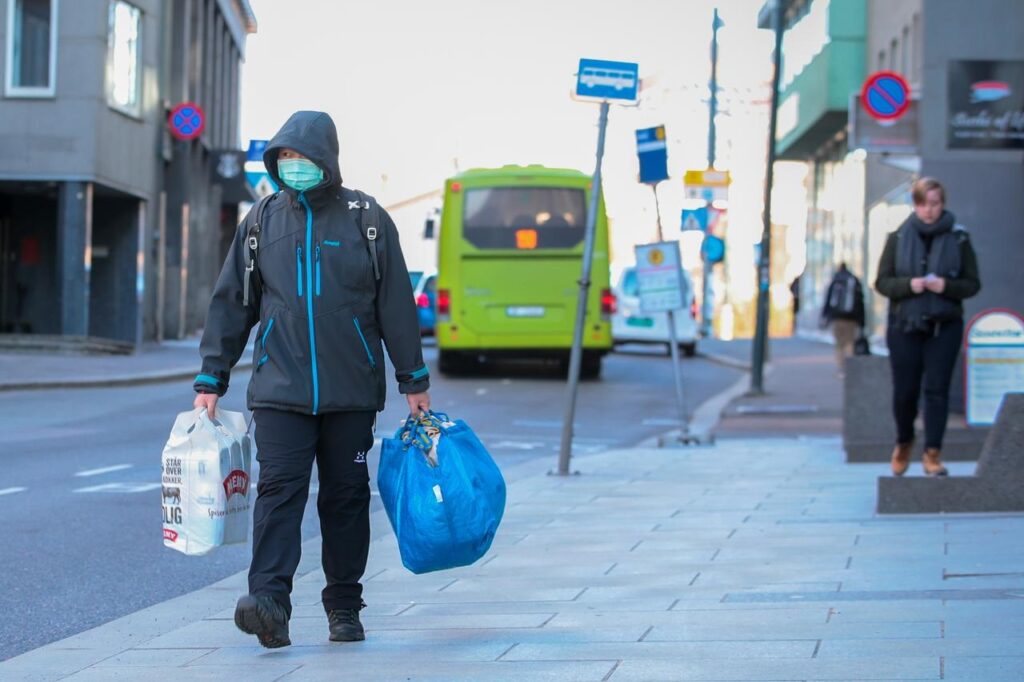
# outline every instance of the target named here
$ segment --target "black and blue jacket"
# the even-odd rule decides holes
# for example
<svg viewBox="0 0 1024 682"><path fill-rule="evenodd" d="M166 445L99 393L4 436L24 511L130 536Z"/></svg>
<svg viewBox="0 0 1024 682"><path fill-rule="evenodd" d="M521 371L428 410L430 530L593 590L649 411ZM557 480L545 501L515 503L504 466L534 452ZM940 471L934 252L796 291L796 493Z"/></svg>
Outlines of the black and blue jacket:
<svg viewBox="0 0 1024 682"><path fill-rule="evenodd" d="M197 392L226 393L232 367L237 363L254 325L259 324L247 397L248 409L272 408L311 414L348 410L383 410L385 401L383 342L395 368L400 393L422 393L429 388L428 371L424 363L412 287L393 220L373 202L362 224L375 224L378 280L359 216L366 205L355 191L343 187L338 162L339 146L335 125L326 113L305 111L295 113L269 143L263 156L267 169L282 190L269 199L262 213L253 286L246 306L243 293L251 227L257 219L255 207L241 222L214 290L200 347L203 366L193 386ZM303 193L284 186L277 173L277 155L283 147L296 150L324 169L324 181Z"/></svg>

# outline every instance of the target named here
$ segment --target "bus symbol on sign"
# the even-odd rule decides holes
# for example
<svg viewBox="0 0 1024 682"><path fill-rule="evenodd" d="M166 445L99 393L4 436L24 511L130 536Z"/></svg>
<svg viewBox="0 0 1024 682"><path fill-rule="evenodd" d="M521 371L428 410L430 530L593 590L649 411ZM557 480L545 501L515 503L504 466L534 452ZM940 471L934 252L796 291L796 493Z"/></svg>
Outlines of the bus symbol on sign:
<svg viewBox="0 0 1024 682"><path fill-rule="evenodd" d="M619 100L632 101L637 99L639 84L638 65L634 63L603 61L604 60L581 59L578 72L576 96L608 100Z"/></svg>

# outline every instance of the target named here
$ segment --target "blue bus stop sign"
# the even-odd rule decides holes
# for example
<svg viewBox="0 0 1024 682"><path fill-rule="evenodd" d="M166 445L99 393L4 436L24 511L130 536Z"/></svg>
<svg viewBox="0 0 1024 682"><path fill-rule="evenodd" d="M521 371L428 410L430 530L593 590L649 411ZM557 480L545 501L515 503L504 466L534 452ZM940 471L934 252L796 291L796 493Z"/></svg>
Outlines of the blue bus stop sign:
<svg viewBox="0 0 1024 682"><path fill-rule="evenodd" d="M246 161L257 162L263 162L263 153L269 141L262 139L250 139L247 154Z"/></svg>
<svg viewBox="0 0 1024 682"><path fill-rule="evenodd" d="M669 178L667 167L667 148L665 130L664 125L652 128L636 130L637 149L640 165L639 182L647 184L655 184Z"/></svg>
<svg viewBox="0 0 1024 682"><path fill-rule="evenodd" d="M576 96L605 100L634 101L638 98L639 86L638 64L632 63L585 59L581 59L577 76Z"/></svg>

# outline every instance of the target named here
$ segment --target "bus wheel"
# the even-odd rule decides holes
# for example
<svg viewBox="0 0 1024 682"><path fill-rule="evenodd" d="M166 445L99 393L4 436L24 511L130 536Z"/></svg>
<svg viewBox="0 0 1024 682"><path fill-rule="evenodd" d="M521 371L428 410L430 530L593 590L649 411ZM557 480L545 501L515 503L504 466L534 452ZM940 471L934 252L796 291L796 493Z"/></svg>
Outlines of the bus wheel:
<svg viewBox="0 0 1024 682"><path fill-rule="evenodd" d="M440 350L438 356L439 371L443 374L452 375L457 375L463 373L466 368L466 364L464 358L457 352Z"/></svg>
<svg viewBox="0 0 1024 682"><path fill-rule="evenodd" d="M596 379L600 377L602 362L602 357L599 353L593 352L584 352L582 360L580 375L582 379Z"/></svg>

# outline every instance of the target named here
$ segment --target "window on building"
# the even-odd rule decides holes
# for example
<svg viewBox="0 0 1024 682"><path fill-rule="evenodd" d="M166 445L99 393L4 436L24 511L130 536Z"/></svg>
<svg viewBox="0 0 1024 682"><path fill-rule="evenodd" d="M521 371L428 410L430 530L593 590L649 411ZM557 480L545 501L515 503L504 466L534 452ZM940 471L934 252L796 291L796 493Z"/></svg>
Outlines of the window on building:
<svg viewBox="0 0 1024 682"><path fill-rule="evenodd" d="M912 61L913 63L911 77L912 81L920 83L921 77L920 73L923 61L923 44L919 14L914 14L912 21L912 32L911 32L913 44Z"/></svg>
<svg viewBox="0 0 1024 682"><path fill-rule="evenodd" d="M8 8L6 70L6 92L7 96L52 97L55 93L56 69L56 20L59 0L8 0Z"/></svg>
<svg viewBox="0 0 1024 682"><path fill-rule="evenodd" d="M911 71L910 54L910 31L909 27L904 27L902 34L901 51L901 58L900 71L906 78L910 78Z"/></svg>
<svg viewBox="0 0 1024 682"><path fill-rule="evenodd" d="M898 41L895 39L893 39L890 44L889 59L889 70L893 71L897 70L898 45Z"/></svg>
<svg viewBox="0 0 1024 682"><path fill-rule="evenodd" d="M878 64L877 66L878 70L884 70L886 61L885 58L885 51L883 50L878 52Z"/></svg>
<svg viewBox="0 0 1024 682"><path fill-rule="evenodd" d="M109 9L108 54L108 103L114 108L133 115L138 115L140 110L140 49L141 13L138 8L122 0L114 0Z"/></svg>

